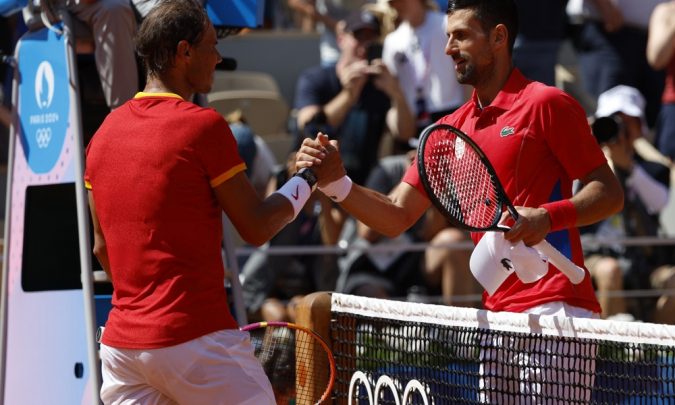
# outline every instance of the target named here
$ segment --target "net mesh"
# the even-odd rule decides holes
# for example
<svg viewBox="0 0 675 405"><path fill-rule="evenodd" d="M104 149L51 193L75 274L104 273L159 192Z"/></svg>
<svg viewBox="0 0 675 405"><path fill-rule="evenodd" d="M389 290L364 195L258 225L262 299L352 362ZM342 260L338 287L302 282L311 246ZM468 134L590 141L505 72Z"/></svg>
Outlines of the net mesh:
<svg viewBox="0 0 675 405"><path fill-rule="evenodd" d="M675 403L675 326L492 312L481 310L379 300L333 293L331 334L338 373L334 392L338 403L378 404L466 404L483 403L506 404L658 404Z"/></svg>
<svg viewBox="0 0 675 405"><path fill-rule="evenodd" d="M493 179L478 153L468 144L451 130L442 127L438 127L427 135L423 148L423 156L421 160L431 193L436 196L438 202L443 210L458 222L475 229L487 229L494 225L500 216L501 212L501 204Z"/></svg>

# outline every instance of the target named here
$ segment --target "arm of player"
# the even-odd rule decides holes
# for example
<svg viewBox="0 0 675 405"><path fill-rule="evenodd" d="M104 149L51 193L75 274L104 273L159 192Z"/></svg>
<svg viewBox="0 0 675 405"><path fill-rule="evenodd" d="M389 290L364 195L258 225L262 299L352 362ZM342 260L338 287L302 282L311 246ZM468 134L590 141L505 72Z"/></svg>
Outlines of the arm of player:
<svg viewBox="0 0 675 405"><path fill-rule="evenodd" d="M670 2L666 3L662 3L656 6L650 19L647 46L647 58L649 63L654 69L659 70L665 68L675 53L675 2Z"/></svg>
<svg viewBox="0 0 675 405"><path fill-rule="evenodd" d="M595 223L611 216L619 212L623 209L624 198L623 189L617 178L607 163L606 163L591 172L580 180L583 186L570 200L575 207L577 214L577 219L576 226L583 226Z"/></svg>
<svg viewBox="0 0 675 405"><path fill-rule="evenodd" d="M346 197L340 203L343 209L360 221L387 237L396 237L415 223L424 213L430 205L430 201L412 186L402 181L388 196L353 183ZM299 170L304 167L311 167L318 174L320 189L325 186L344 177L345 173L336 143L329 143L327 136L320 134L314 139L305 139L296 157L296 169Z"/></svg>
<svg viewBox="0 0 675 405"><path fill-rule="evenodd" d="M90 211L92 219L94 238L93 252L103 269L107 275L109 280L112 280L105 238L101 229L99 220L97 216L92 192L88 190L88 196Z"/></svg>
<svg viewBox="0 0 675 405"><path fill-rule="evenodd" d="M623 207L623 189L608 164L605 163L580 180L584 185L570 200L576 212L576 226L588 225L604 219L620 211ZM536 208L517 206L516 209L520 215L519 220L512 225L510 230L504 234L505 239L513 243L521 240L528 246L537 245L551 231L552 225L550 214L546 209L541 207ZM513 219L506 210L500 223L507 223Z"/></svg>
<svg viewBox="0 0 675 405"><path fill-rule="evenodd" d="M295 217L294 209L290 200L278 193L273 193L263 200L256 191L243 170L213 189L220 205L242 238L247 242L253 245L259 246L268 241ZM292 192L289 198L300 198L300 191Z"/></svg>

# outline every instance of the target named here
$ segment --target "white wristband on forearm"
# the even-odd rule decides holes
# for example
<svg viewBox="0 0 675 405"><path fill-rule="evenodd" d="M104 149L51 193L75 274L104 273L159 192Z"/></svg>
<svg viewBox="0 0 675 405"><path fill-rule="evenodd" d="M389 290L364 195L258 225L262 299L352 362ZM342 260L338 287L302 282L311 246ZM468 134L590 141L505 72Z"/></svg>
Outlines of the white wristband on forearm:
<svg viewBox="0 0 675 405"><path fill-rule="evenodd" d="M341 178L323 187L319 187L320 191L321 191L327 196L336 202L341 202L347 197L351 190L353 183L349 176L346 175Z"/></svg>
<svg viewBox="0 0 675 405"><path fill-rule="evenodd" d="M302 178L297 176L293 176L279 189L275 193L280 194L290 201L293 207L294 213L293 218L291 221L295 219L307 201L311 193L311 188L307 181Z"/></svg>

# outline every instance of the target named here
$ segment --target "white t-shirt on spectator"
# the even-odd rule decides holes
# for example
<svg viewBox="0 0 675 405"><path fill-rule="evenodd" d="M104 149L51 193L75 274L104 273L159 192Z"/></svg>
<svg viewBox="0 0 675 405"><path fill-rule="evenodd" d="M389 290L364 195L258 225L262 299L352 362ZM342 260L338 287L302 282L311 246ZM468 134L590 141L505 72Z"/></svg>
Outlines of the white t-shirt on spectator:
<svg viewBox="0 0 675 405"><path fill-rule="evenodd" d="M464 94L462 86L457 82L454 69L454 62L451 57L445 54L446 36L446 14L434 11L428 11L424 22L421 26L414 28L407 22L402 22L397 29L386 36L384 42L382 58L388 69L397 77L412 111L416 112L415 104L419 86L425 95L427 110L431 113L456 108L464 102Z"/></svg>

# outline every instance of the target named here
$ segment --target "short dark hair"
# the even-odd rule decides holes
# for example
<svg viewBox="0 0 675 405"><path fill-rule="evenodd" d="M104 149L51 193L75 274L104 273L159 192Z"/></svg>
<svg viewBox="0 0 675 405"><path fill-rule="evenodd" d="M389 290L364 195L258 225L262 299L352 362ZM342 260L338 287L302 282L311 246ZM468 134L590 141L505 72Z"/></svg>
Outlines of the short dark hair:
<svg viewBox="0 0 675 405"><path fill-rule="evenodd" d="M162 0L151 11L142 22L135 39L136 52L142 60L147 74L153 76L157 76L166 72L173 64L177 49L177 45L182 39L191 44L199 43L204 33L209 19L204 9L199 2L192 0Z"/></svg>
<svg viewBox="0 0 675 405"><path fill-rule="evenodd" d="M476 17L480 22L483 29L486 33L499 24L505 25L508 31L509 41L509 52L512 53L515 41L518 31L518 17L517 6L513 0L448 0L447 14L449 15L458 10L465 9L470 9L474 11ZM550 0L541 0L545 2Z"/></svg>

